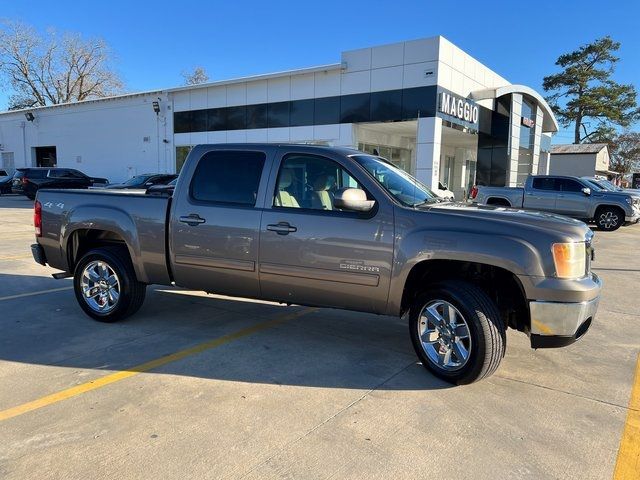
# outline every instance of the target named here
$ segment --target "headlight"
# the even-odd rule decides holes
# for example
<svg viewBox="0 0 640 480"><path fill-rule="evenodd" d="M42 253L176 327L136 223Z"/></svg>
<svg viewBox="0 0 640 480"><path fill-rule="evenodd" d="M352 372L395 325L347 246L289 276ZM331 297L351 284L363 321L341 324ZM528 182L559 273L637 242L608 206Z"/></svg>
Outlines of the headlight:
<svg viewBox="0 0 640 480"><path fill-rule="evenodd" d="M556 272L558 278L578 278L583 277L586 273L586 248L584 243L556 243L552 245L552 251Z"/></svg>

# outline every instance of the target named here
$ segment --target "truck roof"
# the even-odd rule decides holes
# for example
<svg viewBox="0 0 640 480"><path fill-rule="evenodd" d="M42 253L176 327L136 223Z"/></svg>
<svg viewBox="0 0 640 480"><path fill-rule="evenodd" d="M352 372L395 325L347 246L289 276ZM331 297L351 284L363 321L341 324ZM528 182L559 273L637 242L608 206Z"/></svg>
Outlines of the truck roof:
<svg viewBox="0 0 640 480"><path fill-rule="evenodd" d="M323 151L330 151L339 152L350 155L357 153L365 153L351 147L310 144L306 143L297 143L277 142L273 143L265 142L258 142L256 143L229 143L207 144L198 144L193 148L202 147L233 148L231 149L252 147L255 148L272 148L276 147L291 148L296 148L303 147L307 149Z"/></svg>

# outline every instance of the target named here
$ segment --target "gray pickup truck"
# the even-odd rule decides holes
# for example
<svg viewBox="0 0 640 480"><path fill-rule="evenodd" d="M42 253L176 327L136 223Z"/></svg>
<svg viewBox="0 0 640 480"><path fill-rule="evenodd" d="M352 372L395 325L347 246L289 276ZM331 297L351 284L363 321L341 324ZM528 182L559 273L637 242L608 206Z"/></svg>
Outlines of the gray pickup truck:
<svg viewBox="0 0 640 480"><path fill-rule="evenodd" d="M110 323L135 313L142 305L147 284L171 285L226 295L408 317L410 338L422 364L444 380L463 385L493 374L505 354L507 327L528 334L532 348L567 346L586 333L596 313L602 283L590 269L592 232L580 221L554 215L445 202L411 176L381 158L350 149L300 145L197 145L189 155L171 195L149 195L105 190L99 191L39 190L34 215L37 243L31 247L36 261L63 271L54 277L73 276L77 302L90 317Z"/></svg>
<svg viewBox="0 0 640 480"><path fill-rule="evenodd" d="M489 187L481 186L477 187L477 193L473 201L479 204L520 208L556 213L587 221L594 221L599 228L606 231L612 231L617 229L625 223L637 223L640 219L640 198L625 192L616 192L593 188L593 185L583 178L562 176L545 176L528 176L523 188L517 187Z"/></svg>

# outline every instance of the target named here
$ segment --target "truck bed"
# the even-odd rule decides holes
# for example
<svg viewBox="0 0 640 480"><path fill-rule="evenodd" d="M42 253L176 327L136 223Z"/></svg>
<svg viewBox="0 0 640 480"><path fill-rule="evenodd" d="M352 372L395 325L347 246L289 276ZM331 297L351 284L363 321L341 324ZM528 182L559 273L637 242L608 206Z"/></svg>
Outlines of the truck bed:
<svg viewBox="0 0 640 480"><path fill-rule="evenodd" d="M73 268L69 261L74 255L73 248L74 236L82 235L89 227L94 231L103 229L117 234L104 237L109 241L124 241L128 245L134 267L139 280L145 283L167 284L171 282L166 260L167 242L167 214L171 199L167 196L146 195L141 191L111 190L65 190L43 189L38 192L37 199L42 205L42 234L40 242L44 249L48 262L52 267L71 272Z"/></svg>
<svg viewBox="0 0 640 480"><path fill-rule="evenodd" d="M521 208L523 206L524 192L524 188L520 187L495 187L479 186L477 195L473 202L481 204L501 204L500 200L508 202L509 206L517 208Z"/></svg>

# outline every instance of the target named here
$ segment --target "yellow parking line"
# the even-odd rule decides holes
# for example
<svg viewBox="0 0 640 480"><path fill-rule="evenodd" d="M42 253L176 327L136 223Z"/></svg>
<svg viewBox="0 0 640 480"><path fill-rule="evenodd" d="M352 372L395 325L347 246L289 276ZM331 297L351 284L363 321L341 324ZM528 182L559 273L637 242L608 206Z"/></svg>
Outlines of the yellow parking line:
<svg viewBox="0 0 640 480"><path fill-rule="evenodd" d="M31 292L0 297L0 301L11 300L15 299L43 294L69 290L74 288L71 286L64 286L66 287L52 288L54 289L43 290Z"/></svg>
<svg viewBox="0 0 640 480"><path fill-rule="evenodd" d="M614 480L635 480L640 479L640 355L639 353L636 367L635 376L630 399L626 421L618 453L614 475Z"/></svg>
<svg viewBox="0 0 640 480"><path fill-rule="evenodd" d="M292 320L306 314L313 312L318 309L307 309L260 323L180 351L150 361L133 367L131 369L117 372L40 398L5 410L0 411L0 422L32 411L82 394L148 371L202 352L221 346L235 340L272 327L277 324Z"/></svg>

